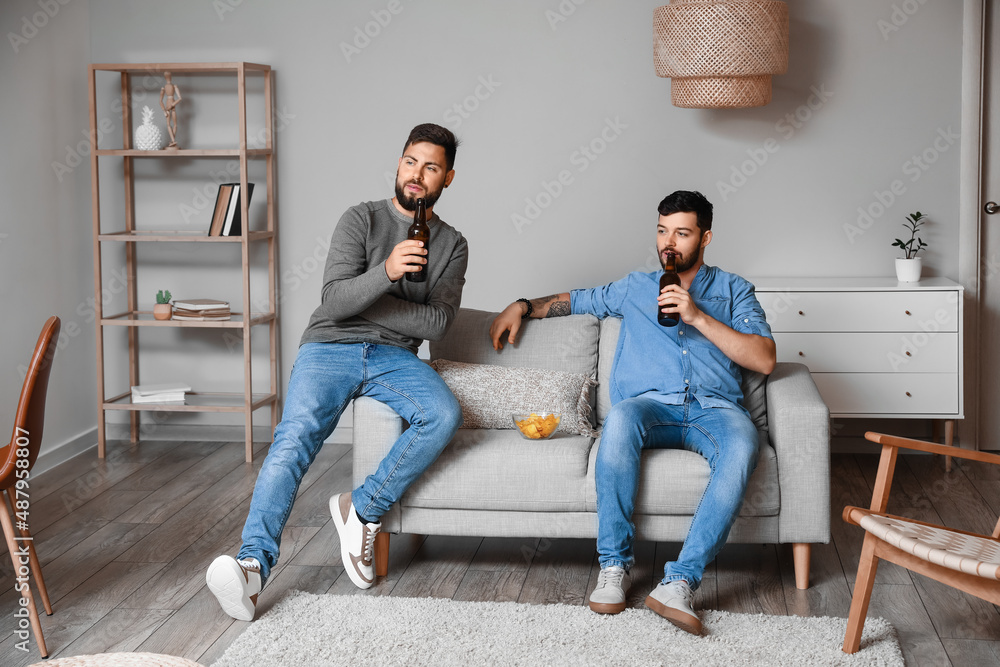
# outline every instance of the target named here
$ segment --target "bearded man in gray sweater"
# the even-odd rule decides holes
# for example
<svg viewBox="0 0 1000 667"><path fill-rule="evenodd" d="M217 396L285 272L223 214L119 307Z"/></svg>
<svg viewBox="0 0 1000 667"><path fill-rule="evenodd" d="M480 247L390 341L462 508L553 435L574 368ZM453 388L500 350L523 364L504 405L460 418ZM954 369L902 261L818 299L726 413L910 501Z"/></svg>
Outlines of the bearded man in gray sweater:
<svg viewBox="0 0 1000 667"><path fill-rule="evenodd" d="M373 549L381 518L443 450L463 421L459 404L437 373L415 356L421 341L441 339L459 310L469 252L464 236L433 213L433 206L455 177L453 167L458 142L452 132L435 124L422 124L411 130L398 164L394 198L362 203L347 210L334 230L324 274L321 305L314 312L303 335L288 386L282 418L257 480L237 557L218 556L207 570L206 582L226 613L239 620L253 620L257 597L279 557L280 538L302 478L350 400L367 395L391 406L409 425L377 467L356 490L331 497L329 506L340 537L342 562L350 578L360 588L369 588L374 580ZM430 236L429 243L406 239L418 198L425 199ZM405 273L418 271L423 264L427 274L425 282L404 281Z"/></svg>

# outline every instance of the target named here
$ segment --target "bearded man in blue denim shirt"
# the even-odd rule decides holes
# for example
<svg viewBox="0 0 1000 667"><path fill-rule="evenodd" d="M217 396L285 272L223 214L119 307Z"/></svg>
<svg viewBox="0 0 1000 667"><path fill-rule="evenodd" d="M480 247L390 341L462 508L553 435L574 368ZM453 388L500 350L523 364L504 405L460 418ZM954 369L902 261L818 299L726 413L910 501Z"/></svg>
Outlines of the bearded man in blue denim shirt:
<svg viewBox="0 0 1000 667"><path fill-rule="evenodd" d="M523 319L580 314L623 318L608 390L613 406L605 420L596 460L598 532L597 544L601 573L588 601L592 611L613 615L625 609L635 533L632 517L638 489L642 449L681 448L700 453L711 465L710 477L677 560L666 563L663 579L645 600L646 606L687 632L701 634L701 623L692 606L693 591L700 585L705 568L721 549L740 510L747 484L758 457L758 434L742 401L741 367L769 375L776 363L776 347L751 283L741 277L703 263L704 251L712 239L712 204L699 192L677 191L666 197L658 206L657 251L664 266L668 251L674 253L681 285L658 286L662 271L647 273L634 272L608 285L512 303L493 321L490 333L495 349L501 349L504 332L514 345ZM678 326L666 327L658 324L657 311L680 314Z"/></svg>

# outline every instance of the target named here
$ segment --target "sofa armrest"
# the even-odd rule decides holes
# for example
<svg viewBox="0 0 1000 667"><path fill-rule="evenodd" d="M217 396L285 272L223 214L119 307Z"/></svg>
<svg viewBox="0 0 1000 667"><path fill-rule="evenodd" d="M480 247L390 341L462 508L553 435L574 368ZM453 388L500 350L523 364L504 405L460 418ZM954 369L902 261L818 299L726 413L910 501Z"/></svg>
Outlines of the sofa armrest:
<svg viewBox="0 0 1000 667"><path fill-rule="evenodd" d="M353 452L352 475L352 489L361 486L369 474L373 473L399 436L409 426L390 406L368 397L359 397L353 400L353 421L352 436ZM400 533L400 516L397 502L381 519L384 531Z"/></svg>
<svg viewBox="0 0 1000 667"><path fill-rule="evenodd" d="M778 363L768 379L766 390L769 440L776 453L780 494L779 538L782 543L830 542L830 429L829 412L806 366L796 363Z"/></svg>

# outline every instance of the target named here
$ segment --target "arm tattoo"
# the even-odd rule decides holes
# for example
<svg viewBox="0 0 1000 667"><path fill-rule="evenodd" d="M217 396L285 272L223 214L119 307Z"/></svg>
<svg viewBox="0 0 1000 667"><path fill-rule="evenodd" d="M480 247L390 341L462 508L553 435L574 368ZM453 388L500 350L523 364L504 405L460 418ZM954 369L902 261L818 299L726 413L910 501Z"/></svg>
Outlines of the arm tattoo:
<svg viewBox="0 0 1000 667"><path fill-rule="evenodd" d="M555 301L550 304L549 309L546 315L547 318L556 317L567 316L571 314L570 301Z"/></svg>
<svg viewBox="0 0 1000 667"><path fill-rule="evenodd" d="M547 296L530 300L533 312L539 312L547 305L558 298L557 294Z"/></svg>
<svg viewBox="0 0 1000 667"><path fill-rule="evenodd" d="M539 318L565 316L571 314L570 300L560 300L560 294L551 295L530 300L532 308L532 317Z"/></svg>

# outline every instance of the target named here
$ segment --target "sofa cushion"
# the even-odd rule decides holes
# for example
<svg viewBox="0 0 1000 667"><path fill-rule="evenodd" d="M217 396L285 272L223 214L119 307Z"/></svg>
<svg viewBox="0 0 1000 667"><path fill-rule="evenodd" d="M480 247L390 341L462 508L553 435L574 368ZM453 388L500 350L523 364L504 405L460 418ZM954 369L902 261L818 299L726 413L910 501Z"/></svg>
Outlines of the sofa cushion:
<svg viewBox="0 0 1000 667"><path fill-rule="evenodd" d="M667 515L692 515L698 506L709 478L710 467L706 459L697 453L681 449L653 449L643 451L642 456L640 484L635 509L637 514ZM780 498L776 455L763 432L759 432L760 444L757 465L748 484L740 516L777 516L780 510ZM591 450L590 475L588 482L588 511L596 511L596 494L593 473L600 439Z"/></svg>
<svg viewBox="0 0 1000 667"><path fill-rule="evenodd" d="M516 345L505 344L499 353L493 349L489 334L490 324L499 313L461 308L446 335L440 340L429 343L431 359L445 359L468 363L547 369L582 374L592 377L596 374L599 322L595 317L588 315L573 315L555 318L529 320L524 322Z"/></svg>
<svg viewBox="0 0 1000 667"><path fill-rule="evenodd" d="M590 395L596 381L588 375L536 368L509 368L486 364L471 364L436 358L430 365L437 371L456 397L462 409L465 429L514 429L512 414L517 413L556 412L562 415L557 431L596 436L590 421L591 408Z"/></svg>
<svg viewBox="0 0 1000 667"><path fill-rule="evenodd" d="M600 339L598 352L596 412L597 424L601 425L612 407L609 389L612 368L621 326L621 318L609 317L600 322ZM744 404L758 430L766 430L767 424L766 387L767 375L743 369L742 387L744 398Z"/></svg>
<svg viewBox="0 0 1000 667"><path fill-rule="evenodd" d="M439 457L408 490L402 500L402 506L427 508L528 511L585 511L589 459L593 438L558 433L541 446L536 442L528 441L512 430L487 430L462 428Z"/></svg>

